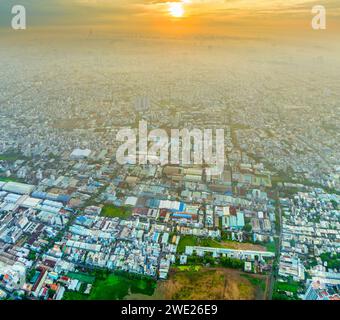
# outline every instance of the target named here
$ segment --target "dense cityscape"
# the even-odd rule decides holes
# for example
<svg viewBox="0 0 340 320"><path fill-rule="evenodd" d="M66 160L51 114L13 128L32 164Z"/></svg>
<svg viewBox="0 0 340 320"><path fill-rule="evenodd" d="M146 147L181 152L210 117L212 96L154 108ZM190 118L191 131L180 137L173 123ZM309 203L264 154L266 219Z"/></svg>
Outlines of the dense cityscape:
<svg viewBox="0 0 340 320"><path fill-rule="evenodd" d="M303 107L295 94L285 95L280 99L269 98L277 92L258 86L268 77L265 83L273 84L264 67L261 75L249 71L257 65L248 65L248 77L238 79L234 71L217 73L202 87L200 78L212 77L213 70L203 68L193 80L186 79L189 75L179 68L183 63L169 67L177 72L168 75L168 83L163 83L152 58L153 67L142 64L151 80L140 87L138 78L146 77L138 67L140 60L128 65L134 72L127 73L125 64L116 57L96 66L98 78L86 84L85 65L95 63L84 58L76 64L59 66L57 71L47 64L44 73L33 75L28 68L26 77L34 77L25 86L1 83L1 179L0 188L1 234L1 294L2 298L57 299L71 297L74 292L85 297L91 295L95 272L126 272L164 282L178 268L197 266L204 268L234 267L264 283L261 298L302 299L311 294L330 299L338 299L339 271L339 156L337 121L339 109L336 105L336 83L330 78L321 100L315 99L316 89L312 84L298 89L300 97L305 94ZM224 128L226 157L224 172L218 176L206 176L204 165L120 165L115 161L116 133L122 127L133 127L142 119L148 121L152 127L171 128ZM172 48L182 60L189 48ZM7 63L4 70L10 80L14 63ZM289 81L294 94L294 79L281 75L280 82ZM250 86L237 87L240 81L250 82ZM116 69L115 78L104 74ZM232 63L227 59L224 65L227 71ZM163 49L156 44L153 52ZM59 72L58 83L53 74ZM203 47L200 52L213 50Z"/></svg>
<svg viewBox="0 0 340 320"><path fill-rule="evenodd" d="M259 37L172 37L106 34L90 30L75 35L28 32L15 38L2 34L5 46L0 47L1 74L0 91L0 300L326 300L340 300L340 152L339 141L340 94L338 45L328 46L326 40L286 42ZM117 140L117 133L124 128L137 129L141 121L148 122L148 129L224 130L224 166L222 174L208 175L209 164L181 163L155 164L151 162L120 164L115 157L122 142ZM174 7L173 17L182 13ZM137 148L137 156L146 156Z"/></svg>

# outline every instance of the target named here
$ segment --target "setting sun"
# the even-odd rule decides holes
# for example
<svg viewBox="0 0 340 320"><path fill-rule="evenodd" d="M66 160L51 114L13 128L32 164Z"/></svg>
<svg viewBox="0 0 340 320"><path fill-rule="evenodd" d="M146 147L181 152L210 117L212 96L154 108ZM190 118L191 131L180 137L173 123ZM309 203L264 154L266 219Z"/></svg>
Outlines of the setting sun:
<svg viewBox="0 0 340 320"><path fill-rule="evenodd" d="M183 4L178 2L173 2L168 4L168 11L171 16L176 18L180 18L184 16L185 11L184 10Z"/></svg>

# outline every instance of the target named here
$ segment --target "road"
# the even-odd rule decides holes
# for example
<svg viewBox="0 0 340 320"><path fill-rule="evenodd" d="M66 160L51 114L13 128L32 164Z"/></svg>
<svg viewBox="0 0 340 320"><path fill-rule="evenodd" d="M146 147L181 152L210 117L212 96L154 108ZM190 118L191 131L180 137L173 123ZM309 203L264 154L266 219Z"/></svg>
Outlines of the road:
<svg viewBox="0 0 340 320"><path fill-rule="evenodd" d="M276 252L275 263L278 266L281 249L282 235L282 212L280 204L278 206L279 226L279 230L276 231L275 239L278 239L276 247ZM272 271L269 283L268 294L268 299L272 301L273 289L276 280L277 270L275 266ZM277 192L276 200L279 201L279 193Z"/></svg>

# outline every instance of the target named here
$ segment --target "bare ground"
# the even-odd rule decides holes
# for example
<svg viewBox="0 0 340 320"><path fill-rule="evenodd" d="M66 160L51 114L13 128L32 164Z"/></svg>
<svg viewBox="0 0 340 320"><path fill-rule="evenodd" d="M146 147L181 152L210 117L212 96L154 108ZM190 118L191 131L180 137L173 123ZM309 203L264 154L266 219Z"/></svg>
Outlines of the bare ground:
<svg viewBox="0 0 340 320"><path fill-rule="evenodd" d="M132 295L127 298L133 300L137 299L170 300L174 299L183 300L263 300L267 294L258 286L253 285L248 279L242 276L243 272L238 270L222 268L202 268L198 271L183 271L173 268L169 275L169 280L159 282L156 290L153 296L149 297L142 295ZM267 285L268 276L258 275L250 275L253 277L263 279Z"/></svg>

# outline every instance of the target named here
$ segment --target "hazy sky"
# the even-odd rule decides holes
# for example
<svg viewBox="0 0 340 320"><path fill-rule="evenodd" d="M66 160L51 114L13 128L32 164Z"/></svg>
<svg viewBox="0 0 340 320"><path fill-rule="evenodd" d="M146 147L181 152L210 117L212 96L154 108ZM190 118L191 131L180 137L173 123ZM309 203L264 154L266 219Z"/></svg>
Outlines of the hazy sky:
<svg viewBox="0 0 340 320"><path fill-rule="evenodd" d="M271 32L275 31L296 33L300 30L310 29L312 6L322 4L327 8L328 32L339 32L340 16L340 0L334 0L190 0L59 0L0 0L0 25L9 29L11 17L10 11L13 4L21 4L26 6L28 27L49 27L80 26L98 28L109 28L116 30L135 32L177 33L218 34L237 30L241 33L260 32ZM184 16L175 18L169 12L173 2L179 2Z"/></svg>

